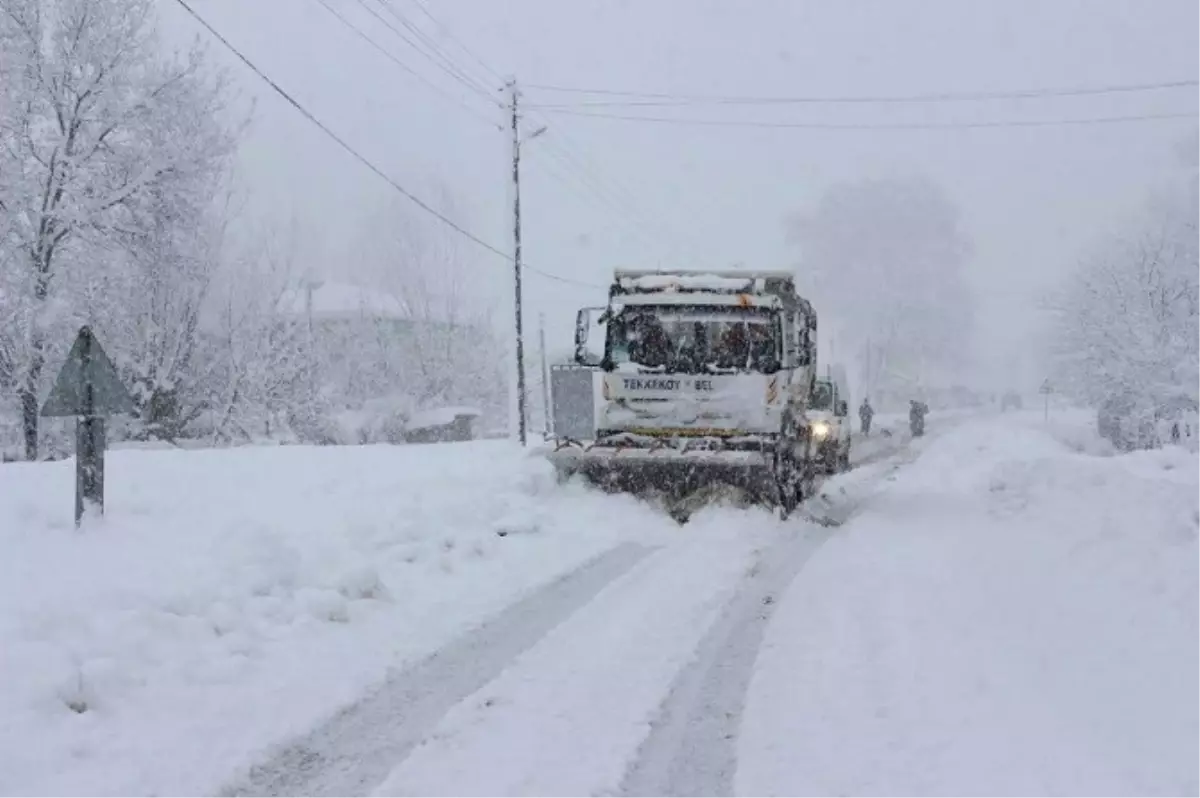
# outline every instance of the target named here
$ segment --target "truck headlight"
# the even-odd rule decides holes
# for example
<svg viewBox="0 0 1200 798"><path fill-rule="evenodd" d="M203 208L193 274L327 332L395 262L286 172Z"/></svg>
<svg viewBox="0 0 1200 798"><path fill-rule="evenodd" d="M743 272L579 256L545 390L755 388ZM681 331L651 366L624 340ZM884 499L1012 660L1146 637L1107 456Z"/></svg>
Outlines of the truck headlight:
<svg viewBox="0 0 1200 798"><path fill-rule="evenodd" d="M818 440L826 438L830 432L830 427L828 423L819 421L813 423L811 428L813 437Z"/></svg>

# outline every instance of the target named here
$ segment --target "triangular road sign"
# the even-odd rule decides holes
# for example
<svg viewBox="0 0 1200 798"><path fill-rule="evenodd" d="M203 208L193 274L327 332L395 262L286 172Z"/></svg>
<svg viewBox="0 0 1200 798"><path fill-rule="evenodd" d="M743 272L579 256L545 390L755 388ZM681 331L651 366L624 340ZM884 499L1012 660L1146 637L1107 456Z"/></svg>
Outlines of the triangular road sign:
<svg viewBox="0 0 1200 798"><path fill-rule="evenodd" d="M84 326L80 330L69 354L41 411L41 416L101 416L135 413L136 407L130 394L122 383L115 367L91 332L90 327Z"/></svg>

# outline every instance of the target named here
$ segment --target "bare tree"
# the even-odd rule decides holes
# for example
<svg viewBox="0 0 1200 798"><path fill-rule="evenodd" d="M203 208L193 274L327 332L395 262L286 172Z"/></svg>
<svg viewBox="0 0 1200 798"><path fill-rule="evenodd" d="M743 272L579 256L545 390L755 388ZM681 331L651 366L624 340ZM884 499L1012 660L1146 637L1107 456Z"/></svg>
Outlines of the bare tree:
<svg viewBox="0 0 1200 798"><path fill-rule="evenodd" d="M467 402L489 404L502 402L502 349L494 336L492 306L480 264L470 257L458 236L417 216L408 207L396 206L387 209L386 221L381 217L366 237L368 280L394 302L408 323L406 335L399 337L381 330L380 344L390 380L415 386L415 397L420 404ZM441 204L444 211L454 216L454 203L443 188Z"/></svg>
<svg viewBox="0 0 1200 798"><path fill-rule="evenodd" d="M172 227L209 203L235 145L236 135L220 122L227 94L225 82L206 70L202 52L194 50L182 58L163 58L153 27L153 0L0 0L0 37L6 51L4 80L0 82L0 106L5 108L0 159L0 209L7 220L1 261L20 265L12 307L21 329L4 346L19 376L18 387L26 458L36 458L38 445L38 395L44 379L48 328L73 305L64 277L72 269L85 276L85 286L102 283L99 266L107 266L105 254L121 249L123 241L154 235L155 225Z"/></svg>
<svg viewBox="0 0 1200 798"><path fill-rule="evenodd" d="M209 431L217 441L246 440L279 436L291 420L312 416L318 399L313 378L315 365L305 329L280 315L280 303L300 282L295 259L300 242L297 222L293 219L290 230L271 232L255 243L255 250L243 259L231 259L209 296L212 313L209 325L211 332L195 355L197 363L195 379L204 398L203 406L209 413Z"/></svg>

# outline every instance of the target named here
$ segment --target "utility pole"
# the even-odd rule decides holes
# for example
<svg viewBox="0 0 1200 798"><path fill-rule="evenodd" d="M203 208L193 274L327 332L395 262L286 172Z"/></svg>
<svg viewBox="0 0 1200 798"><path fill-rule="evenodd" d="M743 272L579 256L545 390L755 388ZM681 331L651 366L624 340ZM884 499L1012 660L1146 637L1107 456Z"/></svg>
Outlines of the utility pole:
<svg viewBox="0 0 1200 798"><path fill-rule="evenodd" d="M552 433L552 419L550 373L548 366L545 333L545 313L539 315L539 341L541 364L543 404L544 410L544 438L549 439Z"/></svg>
<svg viewBox="0 0 1200 798"><path fill-rule="evenodd" d="M526 399L526 389L524 359L522 305L522 253L520 197L520 139L518 106L519 94L515 78L508 83L511 107L512 157L513 202L514 280L515 342L515 363L517 371L517 402L519 443L524 447L527 442Z"/></svg>
<svg viewBox="0 0 1200 798"><path fill-rule="evenodd" d="M544 125L530 133L523 142L520 133L518 104L520 95L515 78L506 84L510 94L512 146L513 216L514 309L515 325L515 357L517 373L517 403L519 440L522 446L526 445L528 421L526 378L524 359L523 318L522 261L521 215L520 196L520 156L522 143L545 133L548 129Z"/></svg>

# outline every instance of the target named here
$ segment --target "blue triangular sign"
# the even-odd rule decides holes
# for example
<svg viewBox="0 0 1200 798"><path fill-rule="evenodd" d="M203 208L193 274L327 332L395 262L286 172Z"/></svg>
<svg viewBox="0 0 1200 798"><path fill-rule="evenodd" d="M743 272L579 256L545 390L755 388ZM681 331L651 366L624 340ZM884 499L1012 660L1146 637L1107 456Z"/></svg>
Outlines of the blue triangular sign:
<svg viewBox="0 0 1200 798"><path fill-rule="evenodd" d="M136 405L121 380L115 367L93 335L90 327L84 326L80 330L68 356L41 411L42 416L103 416L136 413Z"/></svg>

